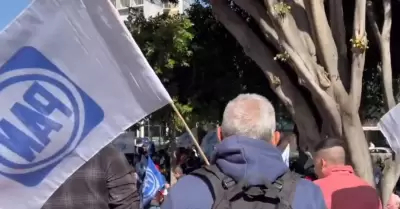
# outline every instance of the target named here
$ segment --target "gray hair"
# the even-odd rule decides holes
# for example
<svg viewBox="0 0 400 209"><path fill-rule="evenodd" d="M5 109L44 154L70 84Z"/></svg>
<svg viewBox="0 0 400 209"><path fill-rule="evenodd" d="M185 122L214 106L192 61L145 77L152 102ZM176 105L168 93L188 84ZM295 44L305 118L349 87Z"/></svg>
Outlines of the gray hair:
<svg viewBox="0 0 400 209"><path fill-rule="evenodd" d="M229 102L226 107L223 114L223 119L221 127L223 136L228 137L234 135L238 135L263 140L270 141L275 131L276 125L275 112L274 108L268 99L260 95L256 94L240 94L234 99Z"/></svg>

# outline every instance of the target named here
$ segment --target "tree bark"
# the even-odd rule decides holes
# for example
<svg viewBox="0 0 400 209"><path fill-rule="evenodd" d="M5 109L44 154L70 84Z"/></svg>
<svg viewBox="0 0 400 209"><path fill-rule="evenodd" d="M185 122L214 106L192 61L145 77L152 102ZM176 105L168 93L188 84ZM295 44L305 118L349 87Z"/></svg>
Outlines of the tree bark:
<svg viewBox="0 0 400 209"><path fill-rule="evenodd" d="M280 85L274 85L274 74L264 71L269 79L271 87L283 103L291 115L297 127L299 134L299 147L303 150L312 150L314 146L318 143L319 139L318 127L310 109L301 94L292 83L282 69L282 73L275 79L279 79Z"/></svg>
<svg viewBox="0 0 400 209"><path fill-rule="evenodd" d="M386 109L389 110L396 105L396 101L395 101L392 83L392 69L391 60L390 41L390 37L392 21L392 9L390 0L383 0L384 18L382 29L381 33L380 31L374 13L374 6L372 1L368 1L367 14L369 23L371 27L378 46L380 50L381 59L382 63L382 67L380 72L382 77L383 88L383 92ZM382 201L385 205L388 201L399 178L400 174L400 156L395 154L395 157L385 160L385 167L383 172L383 176L379 185L381 196Z"/></svg>
<svg viewBox="0 0 400 209"><path fill-rule="evenodd" d="M385 206L388 202L390 197L393 192L393 188L394 188L399 178L400 174L400 167L398 166L400 162L400 158L397 154L394 159L390 159L385 162L385 167L383 172L383 176L380 183L380 189L382 202Z"/></svg>
<svg viewBox="0 0 400 209"><path fill-rule="evenodd" d="M298 75L299 79L303 81L303 85L311 92L313 101L319 105L318 110L324 121L324 125L328 126L329 128L323 130L330 130L329 132L324 134L331 136L342 136L342 131L339 110L334 99L326 92L321 88L320 84L325 82L326 76L322 76L323 72L323 68L316 63L307 52L303 50L301 45L293 34L298 32L293 32L295 27L294 24L282 23L291 20L279 20L275 15L270 15L270 19L274 19L272 24L276 27L279 27L277 31L272 28L264 19L268 19L260 4L254 0L249 1L239 0L233 0L236 4L245 10L256 20L265 36L268 40L275 42L274 46L281 44L290 57L289 62ZM338 88L336 89L342 89L341 93L341 97L344 101L343 94L347 94L346 93L341 82L336 79L334 82ZM276 1L272 0L265 0L265 4L272 8ZM216 7L217 3L224 3L222 2L212 1L213 9ZM279 34L285 34L283 39L279 37ZM268 13L275 13L271 8ZM319 78L319 82L317 82L315 78ZM247 31L252 29L246 27ZM315 72L319 76L315 77ZM289 13L287 17L291 17ZM242 20L242 24L246 24ZM295 49L293 46L299 47ZM228 27L224 22L223 24ZM236 35L231 32L234 36Z"/></svg>
<svg viewBox="0 0 400 209"><path fill-rule="evenodd" d="M351 112L347 113L344 110L342 114L342 118L344 137L346 140L350 154L351 160L355 170L358 175L368 182L371 186L375 187L374 177L373 174L372 163L368 147L368 143L366 139L363 131L362 126L358 113Z"/></svg>
<svg viewBox="0 0 400 209"><path fill-rule="evenodd" d="M365 62L365 51L367 50L363 50L353 47L352 60L351 71L352 69L351 86L350 92L351 100L351 104L353 111L358 112L360 106L362 89L362 80ZM353 40L363 40L367 45L367 40L365 28L366 26L366 7L367 3L366 0L356 0L354 16L353 31Z"/></svg>
<svg viewBox="0 0 400 209"><path fill-rule="evenodd" d="M383 0L384 16L384 21L380 38L381 51L382 69L382 77L384 93L384 98L387 109L389 110L396 106L396 102L394 96L392 82L392 69L391 60L390 41L390 37L392 21L392 13L391 0ZM400 174L400 156L396 154L394 159L385 163L385 168L381 182L381 195L383 203L387 203L399 178Z"/></svg>
<svg viewBox="0 0 400 209"><path fill-rule="evenodd" d="M391 60L390 41L390 37L392 21L392 13L391 0L383 0L384 16L384 22L382 28L382 32L380 38L381 38L380 42L381 48L382 71L382 77L384 89L384 97L388 111L389 110L394 107L396 103L393 92L392 79L392 69Z"/></svg>
<svg viewBox="0 0 400 209"><path fill-rule="evenodd" d="M217 0L213 2L213 11L216 17L239 42L248 56L252 58L266 75L270 82L271 87L289 111L295 122L295 123L299 125L299 131L303 141L307 137L307 143L310 147L319 140L318 128L311 111L306 102L299 91L291 82L284 71L277 62L273 60L274 55L270 51L239 16L230 9L229 5L224 1Z"/></svg>
<svg viewBox="0 0 400 209"><path fill-rule="evenodd" d="M307 20L309 19L308 15L306 11L307 8L305 3L304 0L291 0L294 2L291 2L293 9L292 15L295 20L302 19L305 21L295 21L295 22L303 40L304 44L306 47L313 61L317 61L316 52L316 48L313 40L315 39L315 30L312 26Z"/></svg>
<svg viewBox="0 0 400 209"><path fill-rule="evenodd" d="M399 171L398 169L394 169L396 164L394 163L398 163L399 159L399 157L394 155L394 154L391 149L384 149L388 151L389 152L384 153L371 153L373 163L379 164L383 164L384 165L384 169L379 184L378 184L382 202L383 206L387 205L389 199L393 191L392 189L386 189L389 188L393 188L393 187L397 182L396 173L400 172Z"/></svg>
<svg viewBox="0 0 400 209"><path fill-rule="evenodd" d="M348 67L347 50L346 37L346 33L344 21L343 7L342 0L329 0L329 17L330 25L336 45L338 49L339 69L339 74L345 88L349 90L350 84L350 75Z"/></svg>

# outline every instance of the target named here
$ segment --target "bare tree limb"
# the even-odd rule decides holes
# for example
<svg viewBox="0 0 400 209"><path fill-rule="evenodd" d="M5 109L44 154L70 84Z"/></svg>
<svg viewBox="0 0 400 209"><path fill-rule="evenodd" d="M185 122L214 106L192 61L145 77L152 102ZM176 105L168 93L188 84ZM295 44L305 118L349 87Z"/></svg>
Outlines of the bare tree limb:
<svg viewBox="0 0 400 209"><path fill-rule="evenodd" d="M372 167L372 163L370 155L368 148L368 144L362 126L358 111L349 112L345 111L341 111L342 115L343 135L346 140L348 146L351 159L355 170L358 175L368 182L371 186L375 187L373 172Z"/></svg>
<svg viewBox="0 0 400 209"><path fill-rule="evenodd" d="M346 31L345 29L344 18L342 0L329 0L329 16L331 31L333 31L333 37L337 46L339 55L338 60L339 58L339 73L344 86L348 89L350 86L350 75L348 67L347 51L346 38Z"/></svg>
<svg viewBox="0 0 400 209"><path fill-rule="evenodd" d="M383 172L383 176L380 182L380 187L381 197L383 205L387 204L391 195L400 175L400 165L399 167L400 161L400 157L396 155L394 159L389 159L385 161L384 171Z"/></svg>
<svg viewBox="0 0 400 209"><path fill-rule="evenodd" d="M300 63L303 60L299 57L299 53L295 50L290 45L286 40L281 38L277 32L273 27L272 23L267 22L269 19L268 15L266 14L262 4L257 1L253 0L247 1L249 0L233 0L237 5L249 13L253 18L259 25L261 30L264 34L267 40L273 43L275 47L279 50L283 47L289 54L289 56L297 58ZM306 78L309 82L313 82L317 80L316 74L312 68L301 68L297 67L296 69L303 70L302 74L306 74ZM304 50L304 46L298 44L297 40L296 45ZM305 54L307 53L302 53Z"/></svg>
<svg viewBox="0 0 400 209"><path fill-rule="evenodd" d="M274 55L270 51L239 16L234 12L230 8L226 1L218 0L211 1L213 7L212 8L214 13L217 18L238 41L242 46L246 54L253 59L267 76L270 81L270 84L272 88L287 108L292 116L296 124L304 124L298 129L301 130L303 135L312 142L317 142L318 138L319 138L318 127L306 102L296 87L291 82L283 70L276 61L273 60Z"/></svg>
<svg viewBox="0 0 400 209"><path fill-rule="evenodd" d="M381 46L380 42L381 38L381 34L375 17L374 10L373 2L372 1L368 1L367 4L367 12L368 22L370 25L372 29L373 33L373 35L380 50L381 50Z"/></svg>
<svg viewBox="0 0 400 209"><path fill-rule="evenodd" d="M311 57L305 53L308 57L307 60L302 59L299 55L285 40L280 40L277 36L275 41L279 41L290 56L289 62L293 67L299 78L303 80L304 84L310 91L313 95L313 99L320 104L319 112L331 127L329 135L341 135L342 132L340 115L335 101L315 82L315 78L311 72L317 67L316 62L314 66L312 63ZM259 8L263 8L255 1L233 0L237 5L249 13L259 23L261 28L264 33L268 33L265 37L274 37L279 35L271 32L271 27L263 20L266 18L265 11ZM253 33L247 36L251 36L250 40L254 40L259 38ZM229 24L233 21L227 21L224 25L229 31ZM237 39L240 42L237 36L239 32L237 31L231 32ZM240 24L246 24L243 20L239 19L237 20L241 22ZM212 3L213 7L218 3ZM246 49L247 45L241 45ZM324 78L319 77L320 81ZM246 27L247 30L252 30ZM253 61L255 58L252 55ZM322 68L317 70L323 70ZM260 42L261 46L262 42Z"/></svg>
<svg viewBox="0 0 400 209"><path fill-rule="evenodd" d="M317 80L321 87L328 92L329 95L333 96L331 82L327 76L324 68L318 64L316 56L316 50L314 42L312 38L315 34L315 30L312 25L308 24L308 13L304 12L306 8L304 0L295 0L291 3L294 7L293 12L288 12L282 17L276 9L275 7L279 4L277 0L264 0L264 3L267 9L269 16L273 21L276 30L280 37L281 37L280 42L290 57L291 62L295 69L299 71L307 71L311 73L313 80ZM299 34L303 41L304 42L299 42ZM300 26L302 30L299 29Z"/></svg>
<svg viewBox="0 0 400 209"><path fill-rule="evenodd" d="M305 36L310 32L308 31L301 32L299 29L293 16L290 12L286 14L282 18L275 10L275 5L279 3L275 0L264 0L269 16L272 20L274 27L281 38L280 43L289 54L289 56L295 58L298 62L302 62L305 68L301 67L297 65L298 70L307 71L311 74L311 79L318 82L324 88L328 88L330 85L324 73L323 68L319 67L316 61L315 57L313 57L311 53L315 54L315 46L312 40L309 35ZM297 12L297 18L301 18L296 22L302 22L304 27L308 28L307 16ZM248 2L245 4L256 4L255 0ZM289 50L285 44L289 45L292 50ZM299 33L301 38L302 41L299 41ZM308 48L309 45L314 48ZM261 13L265 14L265 11Z"/></svg>
<svg viewBox="0 0 400 209"><path fill-rule="evenodd" d="M310 2L307 0L306 1L302 0L292 0L293 9L292 13L300 30L306 30L302 32L304 41L308 47L311 56L315 67L318 68L316 71L322 87L325 88L329 95L334 95L332 85L330 85L331 82L328 77L324 68L318 64L317 59L317 51L316 46L317 40L316 29L314 28L314 24L312 24L308 21L313 19L311 13L306 11L310 10ZM324 83L326 78L329 82L329 86Z"/></svg>
<svg viewBox="0 0 400 209"><path fill-rule="evenodd" d="M389 110L395 106L396 102L394 96L393 87L391 58L390 43L390 36L392 24L392 9L391 0L382 0L384 12L384 20L382 28L380 39L382 68L382 78L384 90L384 97L387 109ZM383 203L386 204L388 201L393 189L395 186L400 175L400 156L396 154L394 159L386 162L385 168L381 182L381 195Z"/></svg>
<svg viewBox="0 0 400 209"><path fill-rule="evenodd" d="M299 137L299 145L303 150L307 150L312 149L319 141L319 136L317 122L313 119L311 110L308 106L305 100L295 87L287 76L283 69L278 70L282 72L276 75L279 75L279 77L270 72L263 70L269 80L270 86L285 106L288 111L293 119L297 125L297 128L300 134ZM280 82L277 86L274 82Z"/></svg>
<svg viewBox="0 0 400 209"><path fill-rule="evenodd" d="M352 64L351 67L352 73L351 88L350 93L351 99L350 101L351 105L347 108L351 108L351 110L349 109L346 111L358 111L360 105L362 89L362 81L363 73L365 62L365 50L363 50L353 46ZM354 16L353 29L353 41L360 41L367 45L367 40L365 28L366 26L366 7L367 3L366 0L356 0Z"/></svg>
<svg viewBox="0 0 400 209"><path fill-rule="evenodd" d="M379 164L383 163L384 167L382 174L383 174L378 186L379 186L379 190L381 196L382 204L386 206L393 192L393 189L397 183L398 177L400 174L400 170L398 165L400 164L400 157L394 153L390 148L389 152L381 153L380 152L376 153L371 153L371 155L372 159L375 164Z"/></svg>
<svg viewBox="0 0 400 209"><path fill-rule="evenodd" d="M384 92L383 91L386 108L388 110L394 107L396 103L393 90L392 71L391 58L390 41L390 37L392 22L392 15L391 0L382 0L384 12L384 20L382 28L382 32L380 32L374 13L374 6L372 1L368 1L367 12L368 21L372 28L374 37L375 38L380 51L382 65L379 71L381 73Z"/></svg>
<svg viewBox="0 0 400 209"><path fill-rule="evenodd" d="M381 46L381 51L382 71L382 75L384 90L384 96L386 103L387 109L389 110L395 106L396 102L394 97L392 81L392 72L391 57L390 42L390 38L392 23L392 11L391 0L383 0L384 16L384 22L382 27L381 40L380 42Z"/></svg>
<svg viewBox="0 0 400 209"><path fill-rule="evenodd" d="M315 29L309 23L305 5L304 0L290 0L292 7L293 12L292 13L293 17L298 28L304 43L312 58L315 62L317 59L316 54L316 50L314 41L315 33Z"/></svg>
<svg viewBox="0 0 400 209"><path fill-rule="evenodd" d="M307 10L310 14L311 20L309 20L315 29L316 30L317 54L319 58L322 62L329 74L329 77L333 86L336 100L340 103L344 103L347 99L347 93L341 80L338 69L338 54L336 45L330 28L326 16L323 0L309 0L309 9Z"/></svg>
<svg viewBox="0 0 400 209"><path fill-rule="evenodd" d="M299 53L302 58L307 51L306 46L305 46L303 41L299 41L299 33L300 33L298 29L295 21L290 13L287 13L283 18L278 16L275 10L275 5L279 2L276 0L264 0L264 3L267 9L268 13L272 20L276 30L277 30L278 34L282 36L284 40L286 40L289 45ZM250 4L253 4L257 2L253 0Z"/></svg>
<svg viewBox="0 0 400 209"><path fill-rule="evenodd" d="M323 1L319 0L310 0L310 14L311 20L309 20L314 27L316 31L317 52L320 59L327 70L330 74L330 80L336 80L339 78L338 71L338 66L337 62L338 58L336 45L333 38L332 33L329 27L325 12L324 5Z"/></svg>
<svg viewBox="0 0 400 209"><path fill-rule="evenodd" d="M251 0L251 4L249 1L245 0L234 0L234 3L238 6L244 10L253 17L255 21L259 24L260 28L264 34L266 38L266 40L270 42L272 44L279 50L281 44L280 43L280 39L270 19L267 14L266 14L262 4L257 1Z"/></svg>

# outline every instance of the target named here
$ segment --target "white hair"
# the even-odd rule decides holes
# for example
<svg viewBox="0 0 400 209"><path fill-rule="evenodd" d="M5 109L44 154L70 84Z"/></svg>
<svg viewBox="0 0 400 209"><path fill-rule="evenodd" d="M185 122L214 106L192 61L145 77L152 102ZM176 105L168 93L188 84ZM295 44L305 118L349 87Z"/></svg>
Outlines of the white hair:
<svg viewBox="0 0 400 209"><path fill-rule="evenodd" d="M263 140L270 141L275 131L276 125L275 112L274 108L267 98L257 94L240 94L234 99L229 102L225 108L223 115L223 119L221 127L222 131L223 137L228 137L234 135L238 135L248 137L255 139L259 139Z"/></svg>

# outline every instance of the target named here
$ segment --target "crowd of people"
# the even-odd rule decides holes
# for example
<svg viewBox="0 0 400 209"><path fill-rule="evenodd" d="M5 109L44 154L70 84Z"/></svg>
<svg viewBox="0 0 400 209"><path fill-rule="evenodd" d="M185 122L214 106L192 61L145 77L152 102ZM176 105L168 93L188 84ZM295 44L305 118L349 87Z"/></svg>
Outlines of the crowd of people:
<svg viewBox="0 0 400 209"><path fill-rule="evenodd" d="M223 116L221 127L221 142L216 145L210 160L211 165L203 165L201 161L191 149L180 149L177 156L178 165L172 168L174 176L178 181L173 185L166 184L153 199L150 204L142 205L141 190L146 169L146 161L142 158L151 156L148 152L156 152L151 148L138 150L139 155L135 156L132 162L134 166L130 166L123 154L111 145L106 147L71 176L51 197L42 209L101 209L105 208L126 209L158 208L165 209L236 209L252 208L267 209L271 208L288 209L399 209L400 200L394 193L388 204L383 207L377 190L355 174L353 168L346 163L346 150L341 139L333 137L322 140L314 149L312 155L300 152L298 158L287 165L282 158L282 151L280 139L275 133L276 122L274 108L266 98L255 94L241 94L227 104ZM169 167L169 160L166 150L152 156L157 167L168 179L169 172L164 171Z"/></svg>

